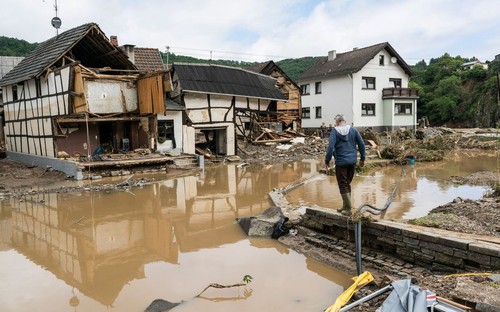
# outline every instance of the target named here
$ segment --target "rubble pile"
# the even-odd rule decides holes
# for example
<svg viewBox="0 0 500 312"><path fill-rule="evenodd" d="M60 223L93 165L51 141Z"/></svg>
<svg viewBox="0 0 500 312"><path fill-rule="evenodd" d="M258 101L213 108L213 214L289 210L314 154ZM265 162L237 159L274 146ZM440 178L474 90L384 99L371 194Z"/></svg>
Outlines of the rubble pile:
<svg viewBox="0 0 500 312"><path fill-rule="evenodd" d="M270 142L263 144L256 144L245 142L241 140L238 141L238 154L244 162L251 163L255 163L270 164L295 161L303 159L314 158L319 157L324 155L328 144L328 140L313 136L302 136L291 139L289 142L284 143Z"/></svg>

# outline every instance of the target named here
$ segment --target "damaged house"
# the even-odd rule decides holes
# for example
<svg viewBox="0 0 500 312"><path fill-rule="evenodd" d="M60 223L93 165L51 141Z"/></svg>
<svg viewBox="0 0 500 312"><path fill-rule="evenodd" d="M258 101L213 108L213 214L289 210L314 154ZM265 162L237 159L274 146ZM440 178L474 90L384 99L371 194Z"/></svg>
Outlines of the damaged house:
<svg viewBox="0 0 500 312"><path fill-rule="evenodd" d="M301 87L289 77L273 60L261 63L260 63L248 68L249 70L253 71L276 78L276 85L285 96L288 101L276 101L276 111L279 113L278 120L281 124L277 127L283 130L289 128L296 131L301 131Z"/></svg>
<svg viewBox="0 0 500 312"><path fill-rule="evenodd" d="M170 76L164 71L140 71L129 59L124 51L111 43L96 23L88 23L62 33L42 43L0 81L3 93L3 102L5 117L5 135L7 156L13 160L45 167L49 166L76 178L78 173L78 163L57 161L58 157L84 157L89 158L102 152L119 152L142 148L155 149L157 134L156 115L165 112L165 93L170 85Z"/></svg>
<svg viewBox="0 0 500 312"><path fill-rule="evenodd" d="M237 136L242 136L251 140L252 129L259 128L267 128L278 121L277 102L288 100L276 86L276 79L269 76L238 68L209 64L188 64L174 63L171 70L173 90L170 94L171 100L185 108L182 132L182 146L185 153L193 154L197 152L203 154L203 150L208 150L212 153L219 155L236 155Z"/></svg>

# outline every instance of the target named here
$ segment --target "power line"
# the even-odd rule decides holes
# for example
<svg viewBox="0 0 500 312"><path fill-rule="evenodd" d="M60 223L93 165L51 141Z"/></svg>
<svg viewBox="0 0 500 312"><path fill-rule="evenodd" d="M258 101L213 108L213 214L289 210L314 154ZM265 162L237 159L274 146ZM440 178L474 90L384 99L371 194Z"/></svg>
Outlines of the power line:
<svg viewBox="0 0 500 312"><path fill-rule="evenodd" d="M272 57L281 58L293 58L289 56L272 55L258 54L241 52L229 51L215 50L205 49L195 48L170 46L170 48L173 48L183 50L200 51L210 53L219 53L224 54L239 55L243 55L255 57L259 57L274 58Z"/></svg>

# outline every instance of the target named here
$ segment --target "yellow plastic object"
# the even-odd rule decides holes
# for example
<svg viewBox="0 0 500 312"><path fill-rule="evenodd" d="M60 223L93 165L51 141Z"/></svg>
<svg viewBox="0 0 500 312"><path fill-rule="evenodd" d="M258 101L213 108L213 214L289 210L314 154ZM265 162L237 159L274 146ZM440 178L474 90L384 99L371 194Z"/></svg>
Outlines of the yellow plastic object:
<svg viewBox="0 0 500 312"><path fill-rule="evenodd" d="M353 277L354 283L341 294L336 300L334 304L325 310L325 312L338 312L351 298L356 291L368 284L372 282L374 279L370 272L366 271L361 274L355 277Z"/></svg>

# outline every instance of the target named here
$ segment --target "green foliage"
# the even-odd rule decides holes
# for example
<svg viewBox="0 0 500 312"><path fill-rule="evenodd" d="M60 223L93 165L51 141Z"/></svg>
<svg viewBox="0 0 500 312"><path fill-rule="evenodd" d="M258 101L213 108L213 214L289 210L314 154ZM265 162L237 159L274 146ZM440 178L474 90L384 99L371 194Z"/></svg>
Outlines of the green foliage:
<svg viewBox="0 0 500 312"><path fill-rule="evenodd" d="M496 75L495 68L500 69L500 61L491 62L488 71L480 67L475 67L469 70L463 70L462 65L466 62L477 59L475 57L469 58L463 58L459 56L453 57L446 53L439 58L432 59L427 66L423 60L412 67L415 74L410 80L409 87L419 89L418 112L419 117L427 116L432 125L443 125L473 127L496 127L497 110L496 95L498 91L498 85L496 79L492 80Z"/></svg>
<svg viewBox="0 0 500 312"><path fill-rule="evenodd" d="M0 56L26 56L30 54L38 45L38 43L30 43L24 40L19 40L19 39L2 36L0 36Z"/></svg>
<svg viewBox="0 0 500 312"><path fill-rule="evenodd" d="M291 59L286 59L276 62L279 67L287 74L289 78L295 81L308 69L322 57L301 57L303 58Z"/></svg>
<svg viewBox="0 0 500 312"><path fill-rule="evenodd" d="M498 60L493 60L493 61L489 63L488 70L490 73L494 75L500 72L500 59Z"/></svg>
<svg viewBox="0 0 500 312"><path fill-rule="evenodd" d="M187 63L210 64L214 64L235 67L248 67L252 66L256 64L255 62L249 62L229 60L217 60L203 59L187 56L181 55L177 55L173 53L168 53L168 64L179 63ZM164 63L167 64L167 53L160 52Z"/></svg>
<svg viewBox="0 0 500 312"><path fill-rule="evenodd" d="M251 281L252 283L253 277L249 275L245 275L242 280L244 282L242 283L249 284Z"/></svg>
<svg viewBox="0 0 500 312"><path fill-rule="evenodd" d="M487 78L488 74L488 71L481 66L474 66L472 69L464 71L462 76L465 81L470 80L481 81Z"/></svg>

